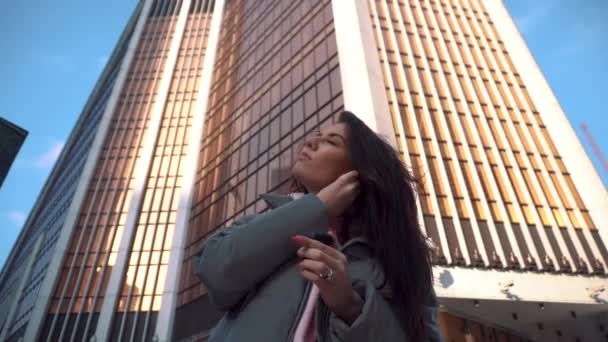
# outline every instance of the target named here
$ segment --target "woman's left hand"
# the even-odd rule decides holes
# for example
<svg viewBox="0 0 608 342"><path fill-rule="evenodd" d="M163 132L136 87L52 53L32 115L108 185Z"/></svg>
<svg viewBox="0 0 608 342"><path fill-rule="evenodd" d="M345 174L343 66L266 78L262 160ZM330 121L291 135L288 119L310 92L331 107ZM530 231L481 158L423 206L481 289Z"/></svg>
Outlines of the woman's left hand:
<svg viewBox="0 0 608 342"><path fill-rule="evenodd" d="M303 277L312 282L319 288L319 293L323 300L330 310L348 324L352 324L360 314L363 306L363 302L360 296L356 293L352 287L350 277L346 268L347 262L346 256L337 249L310 238L298 235L291 239L296 243L302 247L296 253L303 259L300 263L300 272Z"/></svg>

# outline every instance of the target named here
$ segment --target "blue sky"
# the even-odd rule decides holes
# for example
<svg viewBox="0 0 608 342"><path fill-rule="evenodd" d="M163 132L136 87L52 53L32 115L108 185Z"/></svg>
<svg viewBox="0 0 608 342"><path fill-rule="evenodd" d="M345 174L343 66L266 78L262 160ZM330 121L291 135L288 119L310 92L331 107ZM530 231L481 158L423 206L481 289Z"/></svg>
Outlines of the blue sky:
<svg viewBox="0 0 608 342"><path fill-rule="evenodd" d="M60 151L108 57L137 1L127 0L84 1L79 0L21 0L5 2L0 28L4 36L0 43L0 90L0 115L28 130L29 135L0 191L0 266L4 262L28 213L32 207L55 160ZM587 123L601 148L608 156L608 112L604 101L608 94L608 23L605 19L608 12L608 0L569 1L565 0L504 0L544 74L580 137L580 123ZM602 171L596 157L592 153L591 158L607 185L608 175Z"/></svg>

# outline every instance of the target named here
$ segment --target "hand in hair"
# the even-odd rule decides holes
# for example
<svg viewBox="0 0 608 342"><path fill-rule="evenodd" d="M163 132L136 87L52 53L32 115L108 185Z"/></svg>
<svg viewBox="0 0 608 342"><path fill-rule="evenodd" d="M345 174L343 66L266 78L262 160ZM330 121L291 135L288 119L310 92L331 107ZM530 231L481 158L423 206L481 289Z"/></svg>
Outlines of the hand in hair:
<svg viewBox="0 0 608 342"><path fill-rule="evenodd" d="M328 214L330 218L338 217L351 206L359 193L359 180L357 171L349 171L351 172L344 173L333 182L321 190L317 195L322 202L328 207Z"/></svg>

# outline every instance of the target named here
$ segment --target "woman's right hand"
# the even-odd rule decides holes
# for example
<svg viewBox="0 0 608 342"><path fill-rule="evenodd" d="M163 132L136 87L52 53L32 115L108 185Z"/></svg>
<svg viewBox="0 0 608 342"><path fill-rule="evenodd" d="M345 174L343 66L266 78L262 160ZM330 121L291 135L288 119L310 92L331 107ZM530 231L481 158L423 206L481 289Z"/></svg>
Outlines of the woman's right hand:
<svg viewBox="0 0 608 342"><path fill-rule="evenodd" d="M347 209L351 206L359 193L359 186L358 171L351 171L343 174L330 184L321 190L317 195L320 200L325 204L328 209L328 214L330 218L339 216Z"/></svg>

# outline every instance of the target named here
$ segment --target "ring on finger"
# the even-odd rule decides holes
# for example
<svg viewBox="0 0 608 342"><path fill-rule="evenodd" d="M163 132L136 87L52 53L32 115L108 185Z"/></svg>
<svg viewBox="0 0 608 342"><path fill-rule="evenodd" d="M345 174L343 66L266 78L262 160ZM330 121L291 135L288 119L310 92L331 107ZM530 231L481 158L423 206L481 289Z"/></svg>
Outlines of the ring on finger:
<svg viewBox="0 0 608 342"><path fill-rule="evenodd" d="M319 274L319 277L326 280L330 281L332 278L334 273L333 269L329 268L329 272L324 274Z"/></svg>

